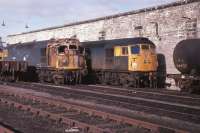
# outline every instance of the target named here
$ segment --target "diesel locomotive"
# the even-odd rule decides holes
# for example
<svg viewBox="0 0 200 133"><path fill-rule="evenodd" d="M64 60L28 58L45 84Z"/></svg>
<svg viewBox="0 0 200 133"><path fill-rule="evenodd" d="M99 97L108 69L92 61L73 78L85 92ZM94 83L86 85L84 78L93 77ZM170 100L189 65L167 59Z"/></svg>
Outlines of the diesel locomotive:
<svg viewBox="0 0 200 133"><path fill-rule="evenodd" d="M128 38L111 40L107 40L88 42L83 42L83 46L87 48L90 54L91 66L92 72L94 76L95 74L96 79L95 81L99 83L106 84L117 85L121 85L127 87L149 87L154 88L163 86L165 82L165 75L161 74L158 74L158 66L159 64L156 51L156 47L153 42L146 38L139 37L137 38Z"/></svg>
<svg viewBox="0 0 200 133"><path fill-rule="evenodd" d="M116 85L121 85L127 87L150 87L152 88L163 87L165 83L165 73L161 73L159 70L159 59L156 50L155 44L147 38L139 37L137 38L129 38L97 41L80 43L77 39L73 38L63 39L53 39L46 41L41 41L17 44L8 46L8 56L4 60L0 62L0 77L4 80L14 81L18 80L29 81L52 82L56 84L62 84L66 83L69 84L76 83L74 84L82 83L82 80L87 81L88 77L92 83L96 83Z"/></svg>
<svg viewBox="0 0 200 133"><path fill-rule="evenodd" d="M8 56L3 60L5 61L0 61L0 70L1 74L0 75L1 79L12 81L19 80L24 80L46 82L52 82L56 84L62 84L67 83L72 84L77 83L81 83L82 77L87 73L85 59L85 55L84 48L81 47L79 40L72 38L68 38L64 39L53 39L45 41L37 41L25 43L21 43L13 45L7 47L8 52Z"/></svg>

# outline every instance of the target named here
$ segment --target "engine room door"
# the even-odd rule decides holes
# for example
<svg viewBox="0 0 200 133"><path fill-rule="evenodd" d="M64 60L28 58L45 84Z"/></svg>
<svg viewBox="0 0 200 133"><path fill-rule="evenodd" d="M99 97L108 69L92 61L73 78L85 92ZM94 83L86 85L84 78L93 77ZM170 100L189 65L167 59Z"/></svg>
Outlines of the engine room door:
<svg viewBox="0 0 200 133"><path fill-rule="evenodd" d="M47 54L48 58L48 66L51 67L56 67L56 63L57 62L56 58L57 60L56 56L57 56L56 52L57 52L55 47L48 47L48 53L47 51L48 56Z"/></svg>

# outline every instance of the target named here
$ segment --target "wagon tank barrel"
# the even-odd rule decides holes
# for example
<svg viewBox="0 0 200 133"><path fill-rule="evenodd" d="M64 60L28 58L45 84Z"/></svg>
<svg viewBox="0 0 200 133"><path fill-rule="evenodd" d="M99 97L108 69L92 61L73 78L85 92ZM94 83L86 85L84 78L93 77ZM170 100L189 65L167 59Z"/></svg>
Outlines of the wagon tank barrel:
<svg viewBox="0 0 200 133"><path fill-rule="evenodd" d="M200 39L186 39L188 40L184 40L178 43L175 48L174 51L173 55L174 63L177 69L183 74L200 74L200 58L199 60L200 54Z"/></svg>

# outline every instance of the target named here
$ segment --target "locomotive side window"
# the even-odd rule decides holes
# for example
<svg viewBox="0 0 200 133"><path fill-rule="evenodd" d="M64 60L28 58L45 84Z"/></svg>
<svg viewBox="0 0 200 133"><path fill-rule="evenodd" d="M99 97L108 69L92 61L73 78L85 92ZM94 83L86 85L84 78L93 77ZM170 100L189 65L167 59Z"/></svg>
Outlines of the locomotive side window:
<svg viewBox="0 0 200 133"><path fill-rule="evenodd" d="M154 45L150 45L151 50L152 49L155 49L155 46Z"/></svg>
<svg viewBox="0 0 200 133"><path fill-rule="evenodd" d="M149 49L149 45L141 45L142 50L148 50Z"/></svg>
<svg viewBox="0 0 200 133"><path fill-rule="evenodd" d="M122 47L122 55L128 55L128 47Z"/></svg>
<svg viewBox="0 0 200 133"><path fill-rule="evenodd" d="M133 46L131 48L131 53L134 54L139 54L140 52L140 47L137 45Z"/></svg>
<svg viewBox="0 0 200 133"><path fill-rule="evenodd" d="M155 46L154 45L150 45L150 50L152 55L156 54L155 53Z"/></svg>

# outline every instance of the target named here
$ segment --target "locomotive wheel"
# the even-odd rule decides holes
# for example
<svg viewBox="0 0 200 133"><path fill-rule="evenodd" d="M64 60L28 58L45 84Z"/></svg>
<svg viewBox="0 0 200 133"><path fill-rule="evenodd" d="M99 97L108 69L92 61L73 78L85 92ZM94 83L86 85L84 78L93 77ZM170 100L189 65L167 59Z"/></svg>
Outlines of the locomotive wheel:
<svg viewBox="0 0 200 133"><path fill-rule="evenodd" d="M62 78L56 78L52 81L57 85L64 84L64 79Z"/></svg>
<svg viewBox="0 0 200 133"><path fill-rule="evenodd" d="M99 72L97 75L98 83L103 84L104 80L104 77L103 72Z"/></svg>
<svg viewBox="0 0 200 133"><path fill-rule="evenodd" d="M122 80L121 78L121 83L123 87L123 88L127 88L130 87L130 83L128 79L124 78Z"/></svg>
<svg viewBox="0 0 200 133"><path fill-rule="evenodd" d="M63 77L59 75L54 75L53 78L53 82L57 85L64 84L64 77Z"/></svg>
<svg viewBox="0 0 200 133"><path fill-rule="evenodd" d="M43 76L41 75L39 75L39 81L40 83L44 83L45 81Z"/></svg>

